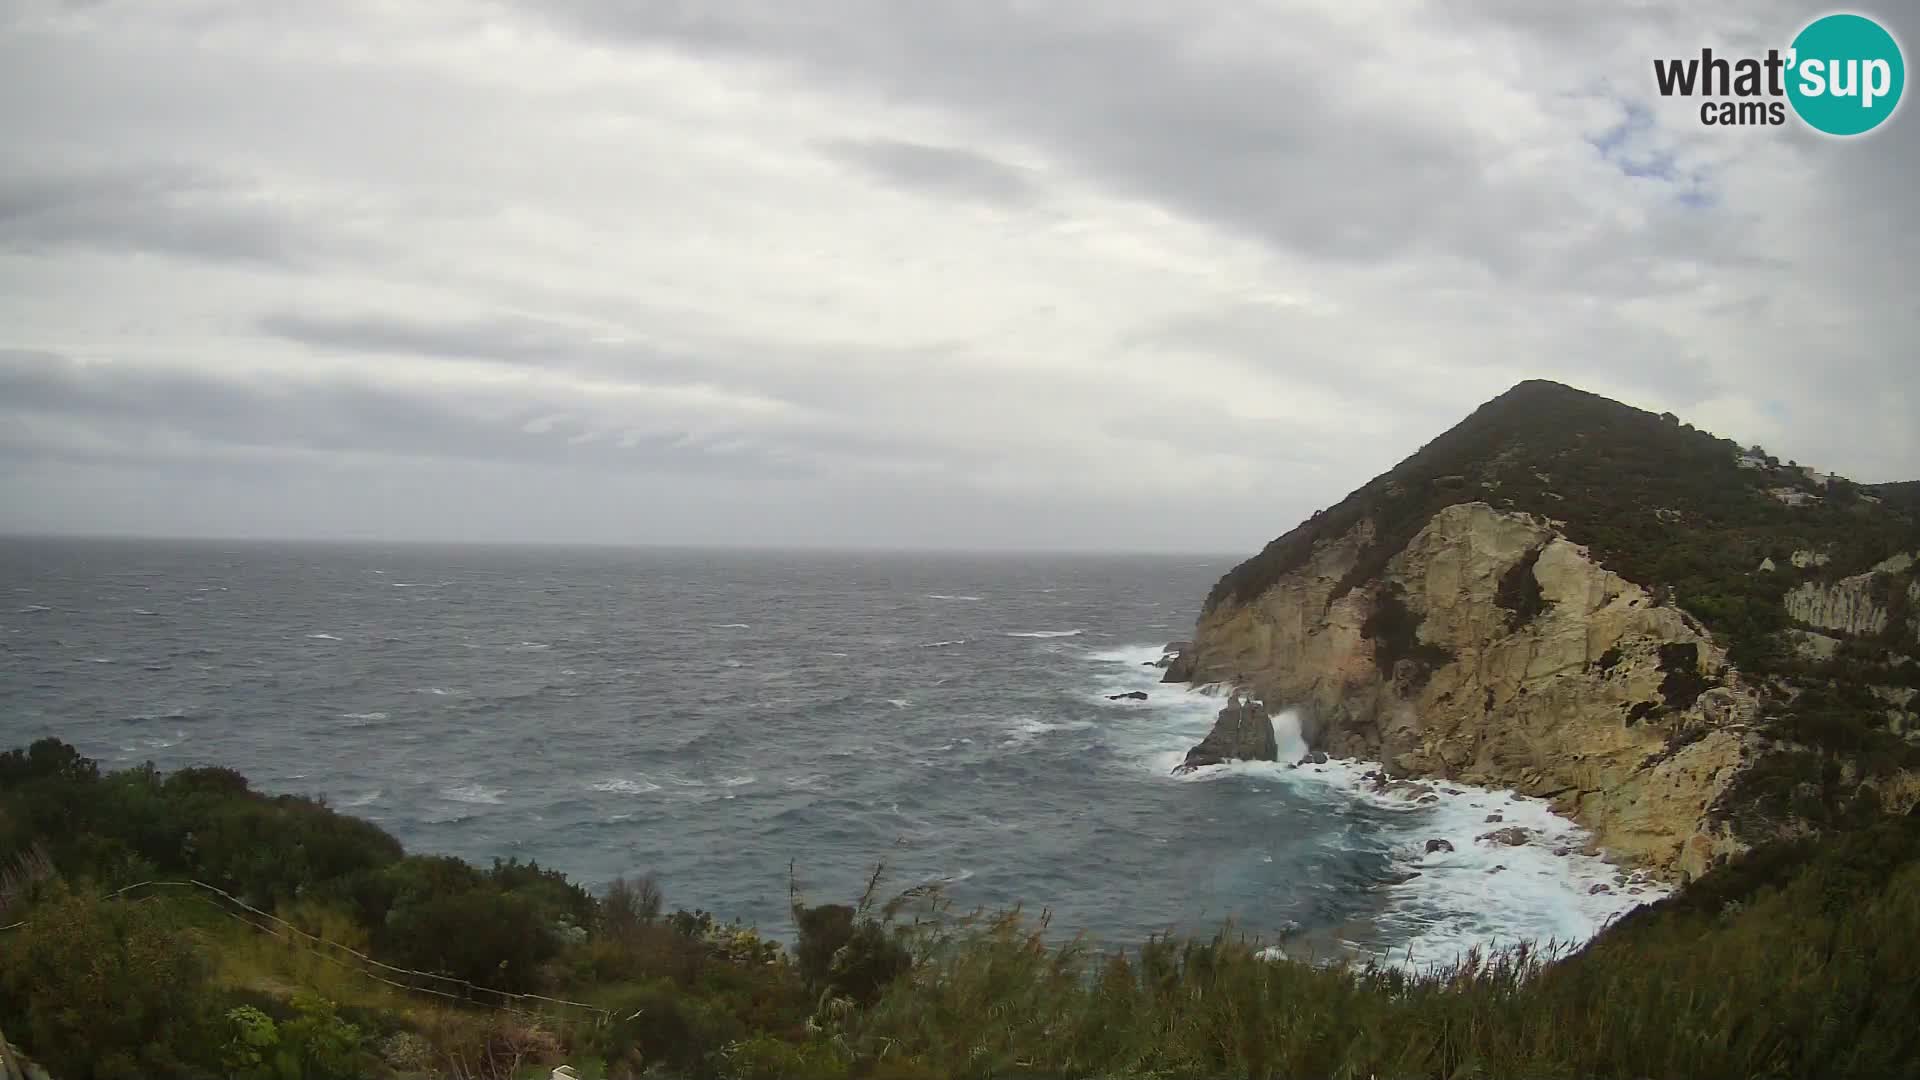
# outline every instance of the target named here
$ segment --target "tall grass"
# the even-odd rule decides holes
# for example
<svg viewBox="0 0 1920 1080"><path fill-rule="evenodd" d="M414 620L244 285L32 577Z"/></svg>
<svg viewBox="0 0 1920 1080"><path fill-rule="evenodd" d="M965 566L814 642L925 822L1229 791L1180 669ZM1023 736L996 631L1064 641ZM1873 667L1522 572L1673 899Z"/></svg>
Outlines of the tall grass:
<svg viewBox="0 0 1920 1080"><path fill-rule="evenodd" d="M1134 951L1099 953L1080 943L1049 947L1036 926L1013 915L961 923L923 936L923 962L855 1023L850 1042L868 1054L911 1058L939 1075L1436 1077L1517 1076L1707 1077L1920 1075L1920 866L1908 865L1876 882L1835 893L1836 875L1811 873L1713 911L1677 907L1651 912L1565 959L1529 948L1471 955L1454 965L1417 972L1377 966L1312 965L1267 959L1255 943L1224 933L1208 941L1153 941Z"/></svg>

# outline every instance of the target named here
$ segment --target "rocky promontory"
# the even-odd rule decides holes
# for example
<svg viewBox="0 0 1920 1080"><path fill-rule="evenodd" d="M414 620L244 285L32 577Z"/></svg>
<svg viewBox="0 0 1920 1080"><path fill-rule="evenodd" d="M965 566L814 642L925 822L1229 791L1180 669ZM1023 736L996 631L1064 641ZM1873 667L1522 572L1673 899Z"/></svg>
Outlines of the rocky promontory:
<svg viewBox="0 0 1920 1080"><path fill-rule="evenodd" d="M1683 880L1762 840L1817 829L1865 812L1903 811L1920 797L1920 748L1905 737L1902 669L1917 654L1913 560L1896 552L1920 549L1914 518L1875 501L1851 500L1843 517L1825 503L1849 497L1827 477L1818 503L1792 507L1765 493L1786 480L1739 464L1740 448L1679 423L1551 383L1519 386L1334 508L1321 512L1227 575L1209 598L1192 643L1166 662L1167 681L1228 684L1276 710L1296 710L1309 748L1382 763L1395 775L1454 779L1539 796L1592 830L1609 853ZM1852 643L1822 669L1794 654L1795 634L1817 629ZM1243 731L1223 720L1188 760L1216 758ZM1812 542L1833 559L1792 559Z"/></svg>

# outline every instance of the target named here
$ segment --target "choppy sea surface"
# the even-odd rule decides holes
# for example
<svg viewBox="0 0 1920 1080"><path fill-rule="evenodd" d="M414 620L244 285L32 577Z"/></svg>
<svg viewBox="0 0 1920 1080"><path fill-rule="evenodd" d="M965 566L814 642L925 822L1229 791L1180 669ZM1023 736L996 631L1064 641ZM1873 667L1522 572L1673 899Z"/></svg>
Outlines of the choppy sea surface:
<svg viewBox="0 0 1920 1080"><path fill-rule="evenodd" d="M1229 919L1247 933L1430 963L1474 945L1583 938L1656 890L1591 857L1553 853L1586 837L1537 803L1470 788L1423 805L1369 793L1357 765L1230 764L1175 778L1169 770L1208 729L1220 698L1158 683L1160 646L1190 633L1203 596L1232 558L831 553L0 539L0 746L55 734L110 766L229 764L266 791L322 794L338 809L377 821L416 851L537 859L591 885L638 872L656 874L671 906L702 907L785 936L789 864L814 902L852 899L881 860L888 890L939 881L959 909L1013 905L1052 912L1052 928L1126 945L1159 931L1211 933ZM1476 840L1494 812L1541 835L1520 848ZM1303 749L1283 716L1282 745ZM1146 702L1108 699L1140 689ZM1435 837L1455 850L1427 854Z"/></svg>

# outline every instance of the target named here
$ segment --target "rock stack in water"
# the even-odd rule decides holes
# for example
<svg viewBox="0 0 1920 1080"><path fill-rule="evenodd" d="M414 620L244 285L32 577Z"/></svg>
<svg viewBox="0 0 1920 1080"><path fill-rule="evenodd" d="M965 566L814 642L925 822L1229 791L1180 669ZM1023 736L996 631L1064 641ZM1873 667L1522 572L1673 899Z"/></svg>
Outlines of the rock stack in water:
<svg viewBox="0 0 1920 1080"><path fill-rule="evenodd" d="M1277 742L1270 718L1262 702L1235 697L1219 714L1210 733L1186 755L1185 760L1173 770L1177 773L1189 772L1201 767L1236 760L1277 761Z"/></svg>

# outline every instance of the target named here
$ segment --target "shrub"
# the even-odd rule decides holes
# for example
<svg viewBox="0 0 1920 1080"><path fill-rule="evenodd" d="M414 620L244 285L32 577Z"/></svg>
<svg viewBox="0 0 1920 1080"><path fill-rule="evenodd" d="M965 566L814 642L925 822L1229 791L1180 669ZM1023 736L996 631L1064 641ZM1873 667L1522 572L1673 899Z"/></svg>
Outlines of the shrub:
<svg viewBox="0 0 1920 1080"><path fill-rule="evenodd" d="M0 1014L10 1018L8 1032L55 1075L70 1080L204 1075L211 1070L219 1040L205 964L187 933L173 925L156 905L90 897L57 886L47 899L28 910L26 925L0 934Z"/></svg>

